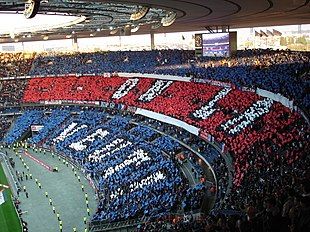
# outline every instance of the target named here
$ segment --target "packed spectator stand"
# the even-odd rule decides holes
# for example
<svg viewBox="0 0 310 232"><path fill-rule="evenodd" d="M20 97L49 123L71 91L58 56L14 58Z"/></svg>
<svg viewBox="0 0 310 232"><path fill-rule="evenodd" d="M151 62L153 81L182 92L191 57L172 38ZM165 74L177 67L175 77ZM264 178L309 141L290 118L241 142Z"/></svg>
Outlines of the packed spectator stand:
<svg viewBox="0 0 310 232"><path fill-rule="evenodd" d="M0 106L18 105L19 104L21 99L23 96L23 92L27 84L27 81L23 80L5 80L0 82Z"/></svg>
<svg viewBox="0 0 310 232"><path fill-rule="evenodd" d="M36 75L45 76L67 74L97 74L119 72L152 73L185 76L191 76L192 78L217 80L231 83L238 87L247 87L254 88L258 87L275 93L279 93L297 102L303 109L307 109L310 105L309 94L306 93L309 88L308 78L309 74L309 53L305 52L301 52L265 49L267 50L249 50L239 51L233 56L229 58L211 57L198 58L194 56L194 51L170 50L147 51L109 52L85 53L42 55L38 54L33 61L33 56L26 59L19 53L14 55L5 53L1 54L2 70L10 69L0 76L13 76ZM16 61L17 68L11 64L10 60Z"/></svg>
<svg viewBox="0 0 310 232"><path fill-rule="evenodd" d="M37 57L34 61L34 68L28 73L31 75L41 75L79 73L88 74L93 73L98 74L106 72L108 73L119 72L152 73L182 76L189 76L200 79L209 79L232 83L238 87L246 86L252 88L258 87L276 93L280 93L287 97L296 101L306 109L310 107L309 93L306 92L309 87L305 73L309 71L309 53L303 52L284 51L280 50L275 51L267 49L268 50L252 50L238 51L236 55L229 58L212 58L208 57L196 58L193 51L168 50L150 51L116 52L93 53L89 54L85 53L79 54L60 56L55 55L51 56Z"/></svg>
<svg viewBox="0 0 310 232"><path fill-rule="evenodd" d="M14 53L0 53L0 77L12 77L22 75L27 75L29 72L32 66L32 62L33 60L34 54Z"/></svg>
<svg viewBox="0 0 310 232"><path fill-rule="evenodd" d="M56 109L48 113L43 110L29 110L17 119L13 127L3 140L5 144L11 144L24 134L29 126L33 124L45 126L39 133L33 136L27 141L31 144L52 148L56 151L63 154L81 165L93 179L97 180L97 188L100 195L100 200L97 212L92 219L96 221L118 221L142 216L156 218L182 206L184 211L199 209L201 205L201 201L206 188L200 183L191 188L187 187L185 178L181 176L173 158L180 145L166 136L158 137L151 141L146 141L145 132L156 133L146 127L138 126L125 130L129 125L129 117L112 116L94 109L94 110L81 111L78 115L70 115L70 110ZM172 154L168 157L163 152Z"/></svg>
<svg viewBox="0 0 310 232"><path fill-rule="evenodd" d="M46 56L39 56L34 59L32 68L27 74L45 76L22 82L16 81L1 81L11 94L12 88L19 89L14 97L0 93L2 101L12 105L16 102L37 103L44 101L66 100L81 101L101 101L146 109L179 119L201 129L221 143L225 144L224 152L228 151L232 155L234 170L233 188L230 195L220 194L221 204L217 204L209 216L197 219L189 219L169 220L141 225L138 229L142 231L154 231L167 230L188 231L192 224L210 231L277 231L279 224L283 227L280 231L308 231L309 227L309 155L309 127L299 113L291 110L279 103L260 96L250 91L240 91L240 87L259 88L282 94L292 100L308 113L310 104L309 93L309 54L300 52L261 50L252 50L240 51L232 58L195 58L193 51L169 51L117 52ZM129 213L110 211L118 207L119 201L129 200L127 195L118 199L121 190L115 189L111 200L118 198L116 203L108 199L101 200L100 213L96 214L95 219L106 220L119 220L132 218L135 214L151 216L164 214L172 206L172 202L180 202L180 199L167 198L166 208L156 208L151 211L137 211L134 206ZM156 80L143 78L123 78L115 75L116 72L151 73L184 76L201 79L212 79L231 83L233 87L221 87L200 83ZM109 167L94 167L92 163L83 161L83 153L61 148L73 143L69 141L61 145L56 145L58 149L76 159L91 170L104 170ZM132 131L133 135L123 135L129 140L134 135L144 149L148 150L148 145L142 143L146 138L152 136L152 132L140 126ZM169 152L178 148L166 141L164 137L155 139L151 157L160 157L160 143ZM227 168L220 159L215 159L212 166L218 176L222 176L220 186L227 186ZM67 119L68 114L56 112L51 113L59 117L60 122ZM7 142L13 142L19 136L16 131L7 137ZM200 141L193 140L194 146L198 147L201 153L209 148L199 147ZM79 76L52 77L52 75L71 74L72 72ZM115 73L109 78L101 78L101 73ZM41 137L34 137L32 142L36 143L42 140L47 134ZM171 172L171 178L178 182L178 173ZM26 75L18 70L14 74L7 72L12 76ZM96 125L95 117L89 117L91 125ZM82 130L79 136L84 137L89 133ZM182 188L171 194L179 196ZM241 215L231 212L244 212ZM115 126L125 124L116 122ZM147 202L155 199L143 199ZM32 122L25 120L30 126ZM162 178L160 174L154 178ZM107 189L114 189L111 185ZM125 150L124 157L128 155ZM100 178L99 183L104 183Z"/></svg>
<svg viewBox="0 0 310 232"><path fill-rule="evenodd" d="M11 123L11 119L9 119L3 116L0 116L0 129L1 127L0 134L0 141L4 136L6 132L7 132L10 127Z"/></svg>

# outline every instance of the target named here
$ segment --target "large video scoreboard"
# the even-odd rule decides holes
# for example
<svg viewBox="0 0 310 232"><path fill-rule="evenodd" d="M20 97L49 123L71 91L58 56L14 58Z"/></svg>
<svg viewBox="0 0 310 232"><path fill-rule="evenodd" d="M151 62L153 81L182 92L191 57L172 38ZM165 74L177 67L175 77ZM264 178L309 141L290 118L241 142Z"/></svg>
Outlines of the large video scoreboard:
<svg viewBox="0 0 310 232"><path fill-rule="evenodd" d="M235 32L226 32L224 33L213 33L195 34L195 52L196 56L218 57L228 57L232 55L237 49L237 33Z"/></svg>

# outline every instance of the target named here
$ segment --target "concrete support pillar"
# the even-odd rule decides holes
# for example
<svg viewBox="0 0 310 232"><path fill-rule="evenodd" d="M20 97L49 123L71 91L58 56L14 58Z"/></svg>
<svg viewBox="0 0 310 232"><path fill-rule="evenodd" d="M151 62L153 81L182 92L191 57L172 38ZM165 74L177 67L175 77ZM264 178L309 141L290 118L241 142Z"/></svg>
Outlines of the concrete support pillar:
<svg viewBox="0 0 310 232"><path fill-rule="evenodd" d="M155 43L154 36L154 32L152 31L150 32L151 42L151 50L154 50L155 48Z"/></svg>
<svg viewBox="0 0 310 232"><path fill-rule="evenodd" d="M73 35L72 42L72 46L74 51L78 51L78 44L77 35Z"/></svg>

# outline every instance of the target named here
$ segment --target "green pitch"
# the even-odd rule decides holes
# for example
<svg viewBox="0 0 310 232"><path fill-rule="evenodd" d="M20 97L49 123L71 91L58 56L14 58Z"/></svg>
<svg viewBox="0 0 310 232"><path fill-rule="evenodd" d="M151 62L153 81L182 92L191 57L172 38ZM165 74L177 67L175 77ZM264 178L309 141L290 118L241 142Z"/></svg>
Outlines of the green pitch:
<svg viewBox="0 0 310 232"><path fill-rule="evenodd" d="M0 231L3 232L17 232L21 231L21 226L12 201L10 195L11 197L11 190L7 188L4 192L6 202L1 205L0 206ZM8 183L2 167L0 163L0 183L8 185Z"/></svg>

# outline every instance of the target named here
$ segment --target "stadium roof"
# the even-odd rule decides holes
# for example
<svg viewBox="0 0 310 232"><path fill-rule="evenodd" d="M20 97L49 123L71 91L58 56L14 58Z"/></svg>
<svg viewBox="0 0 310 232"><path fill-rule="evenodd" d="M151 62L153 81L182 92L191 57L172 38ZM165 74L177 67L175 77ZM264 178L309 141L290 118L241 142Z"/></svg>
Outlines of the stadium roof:
<svg viewBox="0 0 310 232"><path fill-rule="evenodd" d="M17 39L20 41L50 39L58 39L71 38L73 34L79 37L118 35L143 34L152 32L156 33L204 30L209 27L218 26L229 26L233 28L264 26L286 25L291 24L303 24L310 23L310 0L246 0L193 0L189 1L177 0L140 0L118 1L92 0L93 1L77 0L41 0L38 14L51 15L76 16L74 21L59 28L53 28L47 29L43 27L32 31L28 29L24 32L14 32L6 33L0 32L0 42L11 42ZM22 14L25 8L25 2L31 0L18 0L6 1L0 0L0 13L11 14ZM26 33L32 33L32 38L25 36ZM35 18L27 20L36 20L36 16Z"/></svg>

